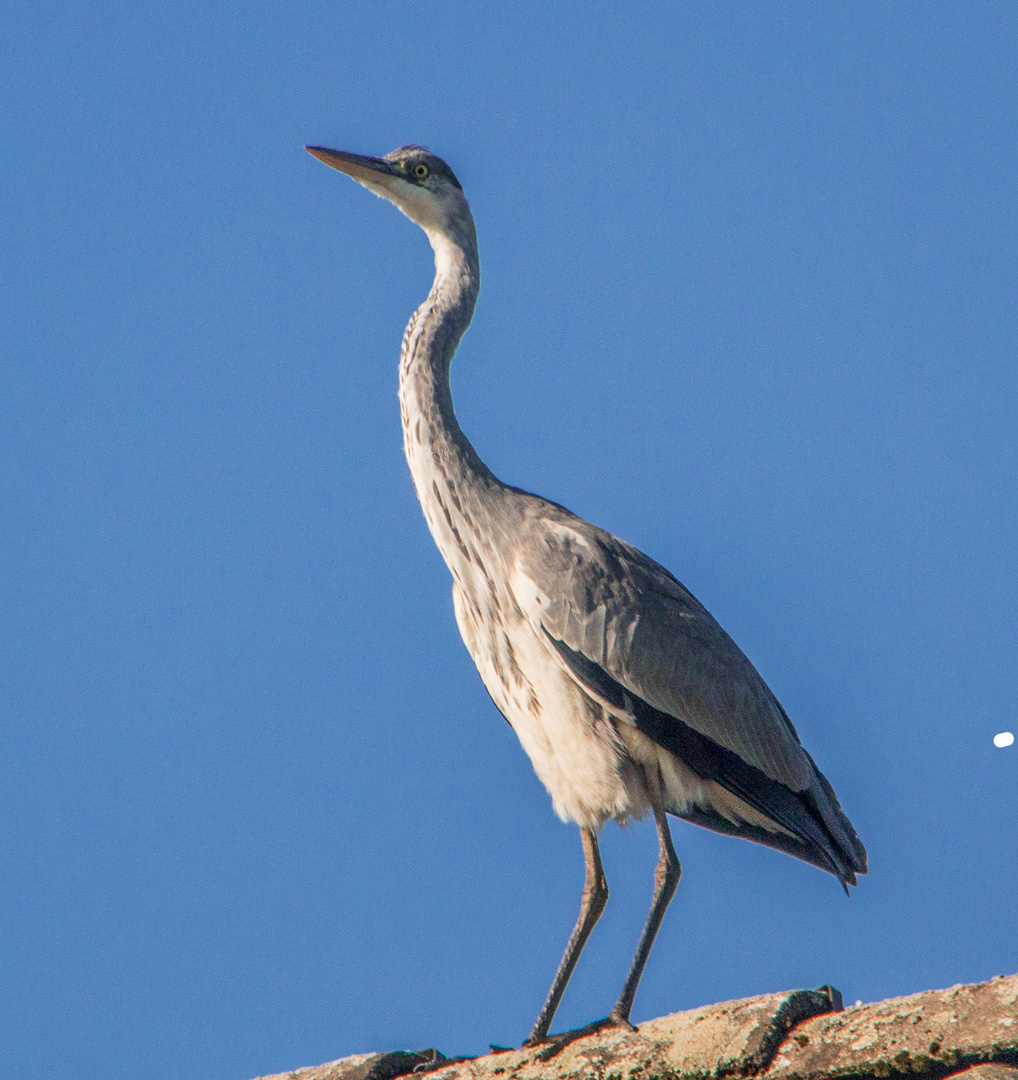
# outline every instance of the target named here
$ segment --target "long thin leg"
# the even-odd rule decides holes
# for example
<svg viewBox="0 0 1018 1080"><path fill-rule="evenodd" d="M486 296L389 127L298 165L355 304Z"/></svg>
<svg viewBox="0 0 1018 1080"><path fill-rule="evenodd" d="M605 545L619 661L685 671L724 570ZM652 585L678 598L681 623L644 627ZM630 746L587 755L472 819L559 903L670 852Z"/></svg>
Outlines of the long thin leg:
<svg viewBox="0 0 1018 1080"><path fill-rule="evenodd" d="M674 850L666 816L663 810L655 808L655 816L659 839L660 854L655 874L655 889L650 910L625 983L619 998L608 1019L622 1026L630 1026L629 1017L640 979L666 910L678 884L681 874L681 866Z"/></svg>
<svg viewBox="0 0 1018 1080"><path fill-rule="evenodd" d="M546 1000L525 1045L533 1045L545 1038L566 986L587 940L604 909L609 895L603 870L595 831L588 828L581 828L585 865L585 880L579 916L560 963Z"/></svg>

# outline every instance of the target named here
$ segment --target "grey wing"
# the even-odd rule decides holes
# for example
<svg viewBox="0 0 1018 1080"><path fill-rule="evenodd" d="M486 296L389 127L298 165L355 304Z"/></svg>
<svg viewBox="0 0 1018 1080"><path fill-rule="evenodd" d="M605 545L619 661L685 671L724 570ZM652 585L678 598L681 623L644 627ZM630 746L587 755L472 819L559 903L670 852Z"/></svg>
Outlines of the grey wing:
<svg viewBox="0 0 1018 1080"><path fill-rule="evenodd" d="M865 852L829 785L801 745L792 723L751 663L710 614L667 570L629 545L556 507L552 514L530 518L511 581L518 604L576 678L705 779L715 781L779 825L785 833L756 830L722 817L707 806L680 814L709 827L783 848L849 881L866 868Z"/></svg>

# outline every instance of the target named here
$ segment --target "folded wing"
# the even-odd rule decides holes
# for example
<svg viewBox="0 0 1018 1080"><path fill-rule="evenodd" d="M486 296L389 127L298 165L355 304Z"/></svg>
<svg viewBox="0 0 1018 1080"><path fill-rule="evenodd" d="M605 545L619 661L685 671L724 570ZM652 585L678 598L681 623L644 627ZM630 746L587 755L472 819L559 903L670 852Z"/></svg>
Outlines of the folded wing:
<svg viewBox="0 0 1018 1080"><path fill-rule="evenodd" d="M512 581L516 601L577 682L611 706L613 711L680 759L703 779L717 783L781 828L774 831L751 827L710 805L672 810L696 823L778 847L815 864L851 884L866 867L866 853L829 785L803 748L785 712L748 659L703 606L667 570L628 544L554 506L528 521L527 541L519 551Z"/></svg>

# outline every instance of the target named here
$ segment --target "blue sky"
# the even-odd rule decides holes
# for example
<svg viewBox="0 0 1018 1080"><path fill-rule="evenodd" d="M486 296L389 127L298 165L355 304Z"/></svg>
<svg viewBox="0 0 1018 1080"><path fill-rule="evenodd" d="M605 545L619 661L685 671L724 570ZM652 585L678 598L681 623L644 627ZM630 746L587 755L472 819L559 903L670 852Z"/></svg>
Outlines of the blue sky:
<svg viewBox="0 0 1018 1080"><path fill-rule="evenodd" d="M781 854L675 823L684 875L636 1000L636 1020L716 1000L831 982L854 1002L1018 971L1018 746L996 749L993 735L1018 728L1016 192L1018 11L1012 3L459 4L6 3L0 12L0 1020L8 1075L241 1079L373 1049L437 1046L451 1055L520 1042L536 1015L575 917L583 871L576 829L559 823L514 736L490 703L454 628L448 574L426 531L402 457L395 393L400 335L433 272L425 236L392 208L303 153L308 141L379 155L410 140L429 145L456 169L477 217L484 278L479 307L452 373L459 418L482 456L502 478L561 502L663 561L711 609L775 689L869 848L871 872L847 900L833 878ZM603 1016L616 997L649 902L656 851L652 826L606 829L603 849L612 898L562 1002L561 1027Z"/></svg>

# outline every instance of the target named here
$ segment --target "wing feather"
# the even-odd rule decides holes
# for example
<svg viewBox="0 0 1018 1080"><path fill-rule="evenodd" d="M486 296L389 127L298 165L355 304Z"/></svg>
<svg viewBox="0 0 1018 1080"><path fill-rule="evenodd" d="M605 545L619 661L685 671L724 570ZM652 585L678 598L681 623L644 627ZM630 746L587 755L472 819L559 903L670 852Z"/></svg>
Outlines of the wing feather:
<svg viewBox="0 0 1018 1080"><path fill-rule="evenodd" d="M561 509L544 504L545 512L530 519L526 542L518 549L511 585L517 602L536 630L546 636L571 674L661 746L680 757L704 779L715 781L796 836L784 848L854 884L854 872L866 872L866 853L830 787L800 743L793 725L755 668L704 607L663 567L631 546ZM728 823L723 829L776 846L773 834ZM682 815L714 829L722 818L709 806Z"/></svg>
<svg viewBox="0 0 1018 1080"><path fill-rule="evenodd" d="M568 524L542 517L534 520L529 540L519 552L512 585L519 605L537 627L601 666L611 677L659 711L670 714L793 791L803 791L812 783L813 771L789 719L751 663L700 602L664 568L634 548L579 519Z"/></svg>

